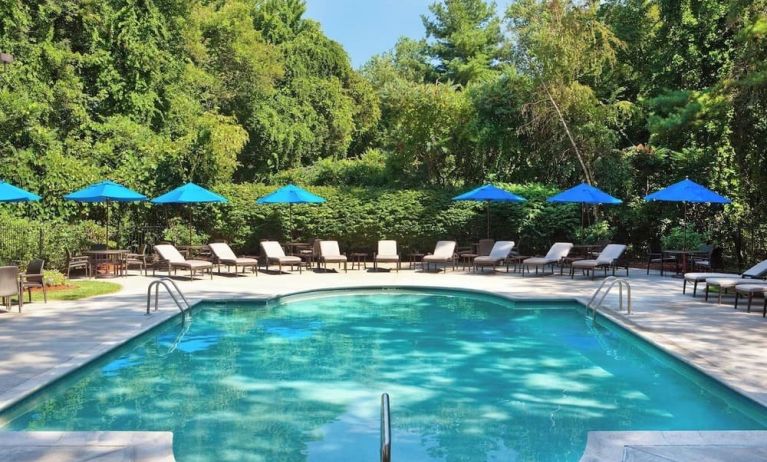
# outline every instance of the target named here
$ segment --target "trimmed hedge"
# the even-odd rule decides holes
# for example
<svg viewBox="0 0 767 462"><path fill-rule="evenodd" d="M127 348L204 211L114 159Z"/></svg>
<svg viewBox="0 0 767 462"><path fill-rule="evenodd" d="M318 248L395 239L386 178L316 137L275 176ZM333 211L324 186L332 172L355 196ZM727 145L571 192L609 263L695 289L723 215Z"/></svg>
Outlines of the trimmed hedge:
<svg viewBox="0 0 767 462"><path fill-rule="evenodd" d="M345 251L365 250L372 251L379 239L396 239L404 250L411 251L433 249L435 242L441 239L454 239L463 245L486 236L485 203L453 202L451 198L462 191L451 189L427 190L345 187L307 187L313 192L327 199L326 203L318 205L293 205L292 210L293 239L303 241L319 238L338 240ZM227 205L205 206L205 213L196 214L200 219L196 226L215 239L228 239L242 252L257 252L260 239L275 239L283 242L291 240L289 229L290 205L256 205L256 199L274 190L274 186L247 183L223 185L215 189L230 200ZM491 205L491 235L497 239L510 239L518 242L522 253L534 254L544 251L556 240L572 240L579 225L579 209L575 206L548 204L544 199L555 193L555 189L540 185L504 185L499 185L527 198L528 202L521 204L504 203Z"/></svg>

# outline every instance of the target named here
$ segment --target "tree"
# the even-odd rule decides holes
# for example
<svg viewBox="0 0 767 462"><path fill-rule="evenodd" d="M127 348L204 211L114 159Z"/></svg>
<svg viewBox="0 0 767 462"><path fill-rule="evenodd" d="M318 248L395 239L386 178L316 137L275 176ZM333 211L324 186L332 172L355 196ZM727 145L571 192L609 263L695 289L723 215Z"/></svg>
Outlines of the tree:
<svg viewBox="0 0 767 462"><path fill-rule="evenodd" d="M430 39L426 51L431 58L437 61L436 73L439 78L464 85L473 80L482 78L491 73L500 55L500 47L502 40L499 18L496 16L495 3L489 3L482 0L446 0L429 5L431 16L422 16L427 38Z"/></svg>

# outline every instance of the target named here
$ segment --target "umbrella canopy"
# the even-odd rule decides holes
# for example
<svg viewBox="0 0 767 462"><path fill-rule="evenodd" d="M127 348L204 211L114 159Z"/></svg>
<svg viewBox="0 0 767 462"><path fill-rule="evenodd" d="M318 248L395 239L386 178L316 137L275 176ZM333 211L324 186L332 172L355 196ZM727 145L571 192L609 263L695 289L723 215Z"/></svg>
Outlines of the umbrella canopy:
<svg viewBox="0 0 767 462"><path fill-rule="evenodd" d="M491 184L487 184L452 198L455 201L483 201L487 203L486 207L487 225L487 237L490 238L490 217L489 202L523 202L527 199L497 187Z"/></svg>
<svg viewBox="0 0 767 462"><path fill-rule="evenodd" d="M496 187L490 183L470 191L457 196L453 197L453 201L478 201L501 202L524 202L526 199L503 189Z"/></svg>
<svg viewBox="0 0 767 462"><path fill-rule="evenodd" d="M596 205L605 204L621 204L623 201L612 196L597 188L586 183L582 183L553 196L547 199L547 202L558 203L571 203L592 204Z"/></svg>
<svg viewBox="0 0 767 462"><path fill-rule="evenodd" d="M37 201L41 199L38 195L29 192L5 182L0 181L0 202L22 202Z"/></svg>
<svg viewBox="0 0 767 462"><path fill-rule="evenodd" d="M110 201L119 202L125 202L146 201L147 197L126 187L114 182L106 180L89 186L64 196L65 199L80 202L90 203L101 202L106 202L106 222L105 226L106 242L107 248L109 245L109 208L108 206Z"/></svg>
<svg viewBox="0 0 767 462"><path fill-rule="evenodd" d="M81 202L106 202L110 201L121 202L125 202L142 201L147 200L147 197L126 187L111 181L102 181L102 182L94 184L64 196L65 199Z"/></svg>
<svg viewBox="0 0 767 462"><path fill-rule="evenodd" d="M152 203L159 204L182 204L205 203L226 203L227 199L222 196L199 186L193 183L187 183L164 194L151 200Z"/></svg>
<svg viewBox="0 0 767 462"><path fill-rule="evenodd" d="M185 204L208 203L227 203L227 199L194 183L189 182L166 193L151 200L155 204ZM193 228L192 223L193 220L191 208L189 211L189 245L192 245Z"/></svg>
<svg viewBox="0 0 767 462"><path fill-rule="evenodd" d="M289 204L289 208L288 233L292 240L292 204L317 204L326 202L326 199L311 193L293 184L289 184L257 200L256 203L264 205L269 204Z"/></svg>
<svg viewBox="0 0 767 462"><path fill-rule="evenodd" d="M304 204L323 203L327 201L324 198L320 197L292 184L289 184L255 201L259 204Z"/></svg>
<svg viewBox="0 0 767 462"><path fill-rule="evenodd" d="M731 200L718 194L715 192L687 178L686 179L644 197L646 201L661 201L680 202L703 203L711 203L730 204Z"/></svg>

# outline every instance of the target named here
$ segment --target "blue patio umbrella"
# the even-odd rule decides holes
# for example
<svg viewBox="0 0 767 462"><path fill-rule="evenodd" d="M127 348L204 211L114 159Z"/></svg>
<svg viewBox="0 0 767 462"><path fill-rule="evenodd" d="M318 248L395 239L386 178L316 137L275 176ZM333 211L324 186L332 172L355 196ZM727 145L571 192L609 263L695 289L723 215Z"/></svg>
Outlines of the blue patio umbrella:
<svg viewBox="0 0 767 462"><path fill-rule="evenodd" d="M490 238L490 208L489 206L491 202L523 202L527 199L497 187L491 184L487 184L470 191L457 196L453 197L453 201L482 201L486 202L487 230L487 237Z"/></svg>
<svg viewBox="0 0 767 462"><path fill-rule="evenodd" d="M326 199L312 193L292 184L290 184L280 188L273 192L259 199L255 202L262 205L273 204L289 204L289 234L292 239L292 208L293 204L317 204L326 202Z"/></svg>
<svg viewBox="0 0 767 462"><path fill-rule="evenodd" d="M107 180L89 186L64 196L65 199L80 202L87 203L106 202L106 245L109 246L109 202L127 202L146 201L147 197L120 184Z"/></svg>
<svg viewBox="0 0 767 462"><path fill-rule="evenodd" d="M687 178L646 196L644 200L649 201L683 202L684 206L685 223L684 230L684 246L686 251L687 219L687 203L707 203L730 204L731 200Z"/></svg>
<svg viewBox="0 0 767 462"><path fill-rule="evenodd" d="M37 195L0 180L0 202L24 202L37 201L42 199Z"/></svg>
<svg viewBox="0 0 767 462"><path fill-rule="evenodd" d="M547 202L554 203L577 203L581 204L581 230L583 227L583 205L601 205L605 204L614 205L621 204L623 201L614 197L595 187L585 182L561 192L547 199Z"/></svg>
<svg viewBox="0 0 767 462"><path fill-rule="evenodd" d="M178 204L185 205L201 203L224 203L228 202L226 198L220 195L201 187L194 183L189 182L166 193L151 200L155 204ZM192 245L192 210L190 207L189 228L189 245Z"/></svg>
<svg viewBox="0 0 767 462"><path fill-rule="evenodd" d="M547 202L556 203L576 203L596 205L609 204L621 204L623 201L612 196L597 188L586 183L582 183L557 194L547 199Z"/></svg>

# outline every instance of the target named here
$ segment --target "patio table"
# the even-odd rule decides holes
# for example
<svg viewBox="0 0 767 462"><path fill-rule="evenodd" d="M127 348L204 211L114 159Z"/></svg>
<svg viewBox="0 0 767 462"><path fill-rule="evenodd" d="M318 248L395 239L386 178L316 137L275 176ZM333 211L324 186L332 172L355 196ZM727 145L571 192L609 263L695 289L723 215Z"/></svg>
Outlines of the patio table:
<svg viewBox="0 0 767 462"><path fill-rule="evenodd" d="M679 263L681 260L681 267L678 263L676 266L676 273L673 277L679 277L690 269L688 268L691 256L699 255L702 253L697 250L661 250L662 257L675 257ZM681 268L681 274L679 273Z"/></svg>
<svg viewBox="0 0 767 462"><path fill-rule="evenodd" d="M129 252L129 250L121 249L111 249L107 250L88 250L83 253L89 257L89 263L94 270L94 277L99 278L109 278L119 276L122 268L124 258Z"/></svg>

